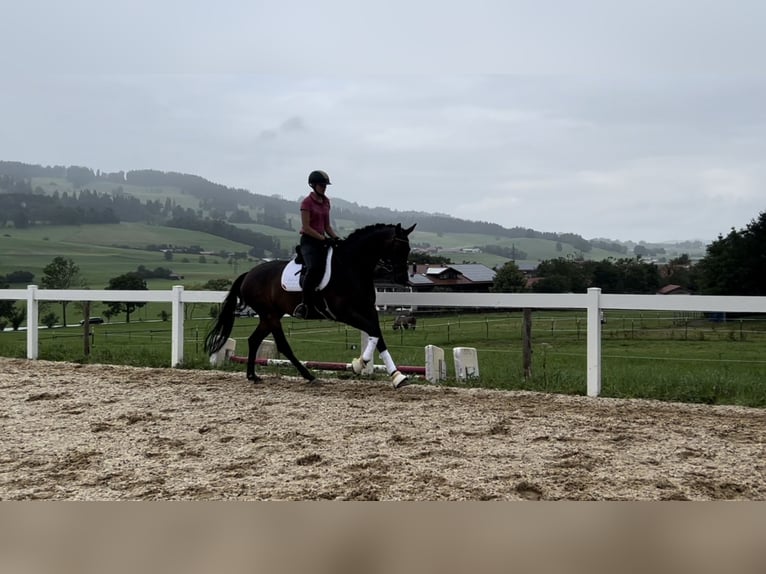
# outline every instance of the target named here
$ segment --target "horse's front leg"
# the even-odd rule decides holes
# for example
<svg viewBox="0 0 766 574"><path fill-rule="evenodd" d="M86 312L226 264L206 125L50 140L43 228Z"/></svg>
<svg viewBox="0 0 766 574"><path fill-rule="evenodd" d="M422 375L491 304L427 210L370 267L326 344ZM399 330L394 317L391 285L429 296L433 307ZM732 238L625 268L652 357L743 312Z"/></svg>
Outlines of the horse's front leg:
<svg viewBox="0 0 766 574"><path fill-rule="evenodd" d="M359 357L352 360L352 370L357 374L361 374L367 365L373 358L373 354L376 348L390 378L395 388L400 388L410 383L409 378L398 370L386 346L377 318L373 321L360 316L350 319L349 324L365 332L368 336L367 344Z"/></svg>
<svg viewBox="0 0 766 574"><path fill-rule="evenodd" d="M410 384L408 376L400 372L396 366L388 350L382 335L377 340L376 346L380 357L383 362L395 388L400 388L409 384Z"/></svg>

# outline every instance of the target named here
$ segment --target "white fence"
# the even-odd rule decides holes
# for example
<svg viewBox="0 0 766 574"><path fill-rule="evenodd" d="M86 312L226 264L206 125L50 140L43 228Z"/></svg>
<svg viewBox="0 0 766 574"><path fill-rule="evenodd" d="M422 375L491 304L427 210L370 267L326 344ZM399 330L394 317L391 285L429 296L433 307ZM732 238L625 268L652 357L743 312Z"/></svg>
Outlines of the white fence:
<svg viewBox="0 0 766 574"><path fill-rule="evenodd" d="M647 310L766 313L766 297L739 297L684 295L628 295L602 294L600 288L590 288L586 294L442 293L377 292L377 305L401 306L500 309L504 308L585 309L587 313L587 395L599 396L601 388L601 312L605 310ZM226 295L226 291L187 291L181 286L175 286L169 291L73 290L60 290L40 289L33 284L24 289L0 289L0 299L13 300L27 300L27 359L38 359L38 302L43 301L160 302L170 303L172 308L171 366L177 366L183 361L184 305L188 303L221 303Z"/></svg>

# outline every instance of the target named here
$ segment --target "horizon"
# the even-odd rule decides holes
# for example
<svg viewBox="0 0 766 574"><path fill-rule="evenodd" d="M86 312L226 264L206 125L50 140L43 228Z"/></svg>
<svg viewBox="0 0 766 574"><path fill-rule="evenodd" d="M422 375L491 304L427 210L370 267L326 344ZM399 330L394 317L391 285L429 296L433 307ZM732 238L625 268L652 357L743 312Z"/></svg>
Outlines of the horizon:
<svg viewBox="0 0 766 574"><path fill-rule="evenodd" d="M128 173L146 171L168 174L176 174L200 178L214 185L219 185L235 191L243 191L257 196L276 197L288 202L294 201L279 194L269 194L259 193L246 188L230 186L197 173L188 173L171 170L167 171L152 168L120 169L113 171L96 168L86 165L74 165L22 162L15 160L6 160L0 159L0 162L15 163L27 166L46 168L64 168L77 167L91 170L97 177L121 172L125 174L125 182L129 185ZM361 204L357 201L352 201L340 196L330 196L330 199L338 199L344 202L355 205L360 208L379 209L403 213L420 213L431 216L439 216L477 223L483 223L499 225L505 229L519 228L532 230L539 233L568 234L580 235L570 231L554 231L546 229L537 229L522 225L516 225L508 227L493 221L470 219L439 212L430 212L419 210L402 210L380 205L376 206ZM624 240L606 237L590 237L579 235L587 241L602 241L633 245L647 244L652 245L673 245L683 243L701 242L706 246L716 239L706 240L702 238L670 239L660 241L636 240ZM87 190L87 184L81 188ZM296 199L297 203L301 199Z"/></svg>

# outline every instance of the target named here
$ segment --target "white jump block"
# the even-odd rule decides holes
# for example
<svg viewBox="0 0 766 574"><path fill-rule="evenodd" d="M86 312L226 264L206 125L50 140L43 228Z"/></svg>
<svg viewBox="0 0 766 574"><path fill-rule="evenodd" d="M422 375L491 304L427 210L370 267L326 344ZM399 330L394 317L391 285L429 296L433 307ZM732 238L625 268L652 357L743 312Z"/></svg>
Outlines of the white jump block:
<svg viewBox="0 0 766 574"><path fill-rule="evenodd" d="M479 377L479 368L476 348L462 347L454 347L453 352L455 371L457 380L465 380Z"/></svg>
<svg viewBox="0 0 766 574"><path fill-rule="evenodd" d="M447 378L447 364L445 360L444 350L439 347L432 345L425 346L425 378L432 383L437 383Z"/></svg>
<svg viewBox="0 0 766 574"><path fill-rule="evenodd" d="M276 344L273 340L265 339L260 344L256 353L256 359L278 359L278 354Z"/></svg>
<svg viewBox="0 0 766 574"><path fill-rule="evenodd" d="M209 359L211 366L216 366L223 363L228 360L230 356L234 355L236 347L236 340L232 338L228 338L226 342L220 350L215 353L211 354Z"/></svg>

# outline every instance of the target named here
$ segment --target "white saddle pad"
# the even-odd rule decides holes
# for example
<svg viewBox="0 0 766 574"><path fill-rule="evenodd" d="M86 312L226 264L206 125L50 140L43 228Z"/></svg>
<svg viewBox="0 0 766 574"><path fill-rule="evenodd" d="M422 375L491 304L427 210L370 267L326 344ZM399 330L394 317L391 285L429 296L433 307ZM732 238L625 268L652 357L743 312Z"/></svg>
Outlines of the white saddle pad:
<svg viewBox="0 0 766 574"><path fill-rule="evenodd" d="M286 265L281 276L281 284L283 289L289 292L298 292L302 291L299 281L300 277L300 272L302 265L297 264L294 256ZM324 274L317 290L322 290L329 282L331 274L331 261L333 250L332 246L328 250Z"/></svg>

